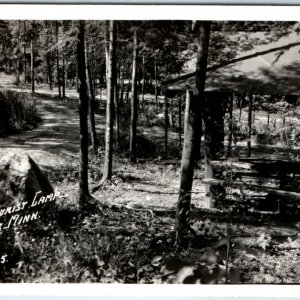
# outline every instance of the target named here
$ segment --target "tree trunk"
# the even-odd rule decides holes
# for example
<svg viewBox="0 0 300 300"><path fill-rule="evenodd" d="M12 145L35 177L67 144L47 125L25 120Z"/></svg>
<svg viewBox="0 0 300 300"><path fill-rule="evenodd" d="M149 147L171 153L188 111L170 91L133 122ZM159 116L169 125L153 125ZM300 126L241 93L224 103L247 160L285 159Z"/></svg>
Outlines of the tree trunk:
<svg viewBox="0 0 300 300"><path fill-rule="evenodd" d="M53 88L53 76L52 72L51 57L52 55L50 51L46 56L47 64L48 81L50 90L54 89Z"/></svg>
<svg viewBox="0 0 300 300"><path fill-rule="evenodd" d="M20 27L19 22L21 21L17 20L17 52L16 69L16 85L19 85L20 81L20 51L21 53L20 48Z"/></svg>
<svg viewBox="0 0 300 300"><path fill-rule="evenodd" d="M129 94L131 82L131 78L129 78L128 85L127 84L127 89L125 98L125 102L128 103L129 98Z"/></svg>
<svg viewBox="0 0 300 300"><path fill-rule="evenodd" d="M169 110L168 114L169 118L169 123L170 127L174 127L174 116L173 112L174 104L174 100L173 98L169 99L171 100L168 104L170 109Z"/></svg>
<svg viewBox="0 0 300 300"><path fill-rule="evenodd" d="M248 133L247 150L247 156L250 157L251 155L251 139L252 123L252 105L253 99L252 94L249 94L249 100L248 117Z"/></svg>
<svg viewBox="0 0 300 300"><path fill-rule="evenodd" d="M270 121L270 114L271 113L267 112L267 128L269 131Z"/></svg>
<svg viewBox="0 0 300 300"><path fill-rule="evenodd" d="M144 111L144 103L145 105L144 101L145 87L145 56L143 53L142 68L142 108Z"/></svg>
<svg viewBox="0 0 300 300"><path fill-rule="evenodd" d="M23 53L24 57L23 56L24 72L24 84L26 84L27 80L26 82L27 71L27 67L26 52L26 45L25 34L24 37L23 43L24 43L23 49ZM24 21L24 34L26 31L26 21Z"/></svg>
<svg viewBox="0 0 300 300"><path fill-rule="evenodd" d="M116 143L116 147L119 148L120 138L120 132L119 119L120 117L119 106L118 89L117 80L115 80L114 93L115 112L115 125L116 137L115 141Z"/></svg>
<svg viewBox="0 0 300 300"><path fill-rule="evenodd" d="M32 94L36 93L35 92L35 84L34 63L34 48L33 44L34 42L32 38L31 41L31 78Z"/></svg>
<svg viewBox="0 0 300 300"><path fill-rule="evenodd" d="M91 140L94 153L97 154L98 150L98 143L95 125L95 94L93 89L93 85L91 75L90 65L88 59L87 52L87 48L85 45L85 51L86 71L86 76L88 80L87 91L88 91L89 105L89 121L91 137Z"/></svg>
<svg viewBox="0 0 300 300"><path fill-rule="evenodd" d="M55 22L56 28L55 26L56 30L56 38L57 48L56 53L57 69L57 82L59 95L59 99L61 99L61 93L60 78L59 61L59 53L58 40L59 42L58 35L58 21Z"/></svg>
<svg viewBox="0 0 300 300"><path fill-rule="evenodd" d="M224 118L225 114L224 105L227 96L222 93L211 93L206 97L205 102L204 114L203 116L205 127L205 146L204 144L205 152L205 178L214 178L213 168L211 164L211 160L216 160L222 157L224 153ZM211 193L211 186L207 184L206 187L206 204L208 208L214 208L214 200Z"/></svg>
<svg viewBox="0 0 300 300"><path fill-rule="evenodd" d="M63 53L62 58L62 64L63 62L62 67L62 96L64 100L66 98L65 87L66 89L65 74L65 56Z"/></svg>
<svg viewBox="0 0 300 300"><path fill-rule="evenodd" d="M120 84L121 85L120 90L120 95L119 99L120 99L119 101L122 105L123 101L124 87L124 67L122 63L121 67L121 71Z"/></svg>
<svg viewBox="0 0 300 300"><path fill-rule="evenodd" d="M130 158L131 162L136 162L136 154L137 124L137 109L138 105L137 88L137 28L134 28L133 37L133 54L132 75L132 85L131 106L131 117L130 138Z"/></svg>
<svg viewBox="0 0 300 300"><path fill-rule="evenodd" d="M109 21L108 27L109 37L109 45L107 61L108 62L107 69L108 70L107 75L107 89L106 112L106 119L105 142L105 151L104 166L102 182L106 181L111 179L112 173L112 162L113 140L113 113L114 93L115 71L115 25L114 21Z"/></svg>
<svg viewBox="0 0 300 300"><path fill-rule="evenodd" d="M231 156L232 152L232 148L233 128L233 94L229 95L229 128L228 144L227 155L227 156Z"/></svg>
<svg viewBox="0 0 300 300"><path fill-rule="evenodd" d="M239 105L239 123L241 123L242 113L242 107L243 103L242 98L240 98Z"/></svg>
<svg viewBox="0 0 300 300"><path fill-rule="evenodd" d="M117 150L119 148L120 138L120 132L119 119L120 115L119 108L118 86L118 79L120 84L121 74L119 71L120 71L120 69L116 63L115 71L114 90L114 101L115 109L114 113L115 121L115 129L116 135L115 142ZM115 48L118 48L117 39L118 38L115 38L116 42L115 43ZM118 30L117 23L116 26L115 31L117 32Z"/></svg>
<svg viewBox="0 0 300 300"><path fill-rule="evenodd" d="M24 54L24 58L23 62L24 66L24 84L28 83L27 82L26 75L27 77L27 68L26 53L26 47L24 43L24 49L23 47Z"/></svg>
<svg viewBox="0 0 300 300"><path fill-rule="evenodd" d="M168 115L168 100L167 95L165 95L164 104L164 116L165 120L164 133L164 153L166 159L168 156L168 122L169 124Z"/></svg>
<svg viewBox="0 0 300 300"><path fill-rule="evenodd" d="M157 77L157 67L156 58L154 58L154 67L155 83L155 101L156 111L158 108L158 89L157 84L158 86Z"/></svg>
<svg viewBox="0 0 300 300"><path fill-rule="evenodd" d="M109 26L109 21L106 21L105 28L106 26L105 35L105 52L106 70L106 75L105 79L106 83L106 87L108 90L108 84L109 78L108 80L109 68L109 58L110 60L109 54L109 50L110 46L109 41L110 41Z"/></svg>
<svg viewBox="0 0 300 300"><path fill-rule="evenodd" d="M181 165L181 177L179 195L176 210L176 234L179 242L180 242L189 228L190 222L190 213L191 195L195 163L196 155L200 147L201 139L201 110L204 99L204 93L206 77L208 50L209 46L210 24L209 22L199 22L199 42L198 46L195 79L195 85L192 97L188 91L185 119L185 123L184 144Z"/></svg>
<svg viewBox="0 0 300 300"><path fill-rule="evenodd" d="M78 21L77 49L78 76L79 84L79 103L80 125L80 159L79 182L79 195L80 205L83 206L85 205L86 196L89 196L88 185L88 123L87 119L88 111L88 99L86 79L86 73L85 50L85 25L84 21Z"/></svg>
<svg viewBox="0 0 300 300"><path fill-rule="evenodd" d="M179 98L179 104L178 121L178 132L179 146L179 150L181 150L182 144L181 140L182 132L182 123L181 125L182 121L181 119L182 109L182 95L180 95Z"/></svg>

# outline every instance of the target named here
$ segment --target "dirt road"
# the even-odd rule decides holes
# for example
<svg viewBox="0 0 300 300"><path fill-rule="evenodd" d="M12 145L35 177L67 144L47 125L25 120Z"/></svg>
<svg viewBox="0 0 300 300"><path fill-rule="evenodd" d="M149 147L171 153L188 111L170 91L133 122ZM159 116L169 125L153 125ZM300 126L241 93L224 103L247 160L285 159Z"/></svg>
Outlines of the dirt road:
<svg viewBox="0 0 300 300"><path fill-rule="evenodd" d="M39 110L42 121L38 127L30 131L24 131L18 134L9 136L5 138L0 138L0 153L4 151L10 151L15 150L20 151L24 151L32 157L39 165L44 166L60 167L74 162L74 158L78 157L79 141L79 115L76 103L74 99L72 104L54 99L40 99L37 93L36 96ZM104 130L104 121L103 116L96 115L97 130L100 131Z"/></svg>

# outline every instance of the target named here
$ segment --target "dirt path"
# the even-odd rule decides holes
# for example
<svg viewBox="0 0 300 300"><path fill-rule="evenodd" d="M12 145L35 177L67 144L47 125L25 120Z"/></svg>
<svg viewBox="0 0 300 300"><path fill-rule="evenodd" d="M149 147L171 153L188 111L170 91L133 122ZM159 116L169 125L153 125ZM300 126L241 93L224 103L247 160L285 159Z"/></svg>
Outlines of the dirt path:
<svg viewBox="0 0 300 300"><path fill-rule="evenodd" d="M74 163L74 158L77 158L79 146L79 117L78 110L74 108L77 105L70 105L54 99L42 99L37 95L36 97L42 122L36 129L24 132L4 138L0 138L0 153L4 151L10 151L14 150L19 151L24 151L32 157L39 165L44 166L60 167ZM104 122L103 117L96 115L97 131L104 130L103 126Z"/></svg>

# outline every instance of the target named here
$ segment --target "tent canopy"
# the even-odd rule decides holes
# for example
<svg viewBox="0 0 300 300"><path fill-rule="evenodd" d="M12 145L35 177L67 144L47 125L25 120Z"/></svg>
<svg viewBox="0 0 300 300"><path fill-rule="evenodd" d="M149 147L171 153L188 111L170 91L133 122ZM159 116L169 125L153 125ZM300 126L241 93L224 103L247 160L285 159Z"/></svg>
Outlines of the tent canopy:
<svg viewBox="0 0 300 300"><path fill-rule="evenodd" d="M214 68L208 68L205 92L233 92L259 94L269 94L296 95L300 94L300 34L293 32L287 36L280 38L278 41L269 43L264 45L256 46L254 50L246 52L241 56L229 62L223 64ZM176 79L167 83L167 89L172 90L192 90L195 84L195 72L196 57L189 62L189 67L185 70L185 74Z"/></svg>

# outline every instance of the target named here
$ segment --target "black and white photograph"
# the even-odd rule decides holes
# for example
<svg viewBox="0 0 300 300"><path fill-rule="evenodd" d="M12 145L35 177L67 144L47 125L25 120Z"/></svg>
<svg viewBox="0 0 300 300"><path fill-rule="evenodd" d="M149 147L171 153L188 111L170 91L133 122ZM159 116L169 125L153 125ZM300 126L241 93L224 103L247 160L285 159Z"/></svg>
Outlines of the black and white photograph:
<svg viewBox="0 0 300 300"><path fill-rule="evenodd" d="M300 21L271 21L191 20L188 15L185 20L127 20L122 20L3 19L0 22L0 283L120 283L145 284L300 284L300 272Z"/></svg>

